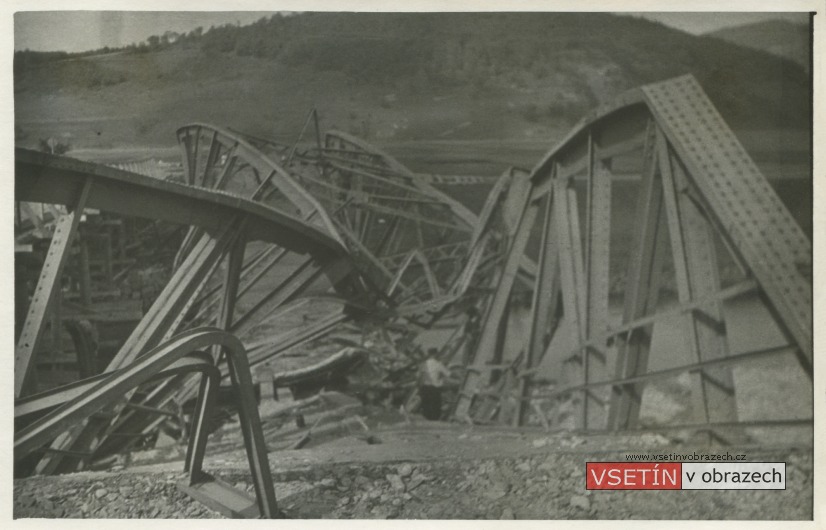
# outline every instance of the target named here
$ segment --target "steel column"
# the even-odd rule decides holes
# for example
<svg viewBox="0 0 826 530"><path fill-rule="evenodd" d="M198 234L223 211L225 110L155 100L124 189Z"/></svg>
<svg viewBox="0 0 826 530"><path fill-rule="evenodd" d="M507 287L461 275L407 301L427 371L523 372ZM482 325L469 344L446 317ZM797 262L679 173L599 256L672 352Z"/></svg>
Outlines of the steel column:
<svg viewBox="0 0 826 530"><path fill-rule="evenodd" d="M49 306L61 289L61 274L71 247L72 240L76 233L93 181L87 178L75 203L73 210L57 221L50 245L22 330L15 349L15 375L14 390L16 398L21 396L27 379L31 374L34 354L39 343L45 324L45 318L48 313Z"/></svg>
<svg viewBox="0 0 826 530"><path fill-rule="evenodd" d="M524 186L519 191L518 201L521 205L522 214L518 222L496 290L485 319L476 351L469 370L466 374L454 413L455 418L468 419L474 394L482 382L480 371L494 357L501 323L527 242L537 214L538 205L530 201L530 187Z"/></svg>
<svg viewBox="0 0 826 530"><path fill-rule="evenodd" d="M709 225L688 195L688 185L684 172L672 156L665 135L658 133L657 140L659 165L663 180L665 203L672 246L679 299L684 303L696 298L708 297L719 290L719 280L716 254ZM701 370L692 375L692 390L693 412L697 422L723 422L736 421L737 417L733 380L730 367ZM713 302L686 315L684 325L692 357L698 361L723 358L728 354L722 310L719 304ZM708 325L709 318L723 327Z"/></svg>

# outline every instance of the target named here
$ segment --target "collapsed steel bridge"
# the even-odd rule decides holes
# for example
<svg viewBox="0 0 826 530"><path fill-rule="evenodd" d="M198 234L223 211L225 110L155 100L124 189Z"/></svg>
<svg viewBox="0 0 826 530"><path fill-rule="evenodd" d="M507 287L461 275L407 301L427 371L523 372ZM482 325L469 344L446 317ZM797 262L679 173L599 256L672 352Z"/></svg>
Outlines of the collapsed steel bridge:
<svg viewBox="0 0 826 530"><path fill-rule="evenodd" d="M379 150L343 132L316 133L314 146L287 145L199 123L178 130L184 174L175 182L21 149L16 150L15 200L64 205L67 212L55 220L49 249L17 340L15 355L15 461L29 461L40 474L80 470L96 459L128 449L167 418L169 407L197 397L186 464L191 476L184 490L230 515L272 517L278 514L249 376L250 367L267 362L295 346L365 323L425 329L441 321L457 328L440 355L462 365L465 375L453 414L457 420L604 431L637 430L645 383L684 372L691 373L694 422L669 427L699 431L722 444L741 440L750 423L738 421L732 365L776 354L795 359L811 378L812 348L811 244L691 75L637 89L590 114L530 172L511 168L496 183L478 216ZM61 294L61 276L84 211L88 207L188 226L170 280L102 373L67 386L37 392L31 378L51 309ZM226 378L239 390L239 408L258 499L249 499L200 470L214 385ZM724 302L737 297L752 297L764 304L785 337L784 343L757 351L731 353L726 334ZM665 318L680 318L693 360L659 372L648 370L654 328ZM612 219L612 188L621 180L635 182L633 241L621 241ZM330 312L309 315L300 327L275 335L267 331L272 320L306 309L309 300L323 294ZM526 292L530 297L529 332L517 348L505 348L514 322L510 314ZM553 385L538 376L543 362L557 368ZM618 319L608 311L619 296L623 310ZM771 418L762 424L788 424Z"/></svg>

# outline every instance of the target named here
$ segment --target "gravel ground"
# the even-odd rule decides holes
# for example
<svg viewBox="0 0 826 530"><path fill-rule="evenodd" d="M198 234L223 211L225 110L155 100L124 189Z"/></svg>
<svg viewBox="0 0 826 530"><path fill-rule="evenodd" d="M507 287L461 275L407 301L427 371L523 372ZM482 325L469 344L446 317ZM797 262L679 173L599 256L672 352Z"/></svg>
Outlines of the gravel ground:
<svg viewBox="0 0 826 530"><path fill-rule="evenodd" d="M183 475L171 474L100 473L79 473L54 477L32 477L15 481L13 514L14 518L36 517L59 518L196 518L220 516L178 490L176 484Z"/></svg>
<svg viewBox="0 0 826 530"><path fill-rule="evenodd" d="M757 520L812 519L812 468L810 455L796 454L760 454L759 461L787 461L787 490L780 491L585 491L584 461L616 460L605 455L561 454L432 464L412 463L388 466L340 466L328 469L325 478L312 482L313 488L283 499L280 504L290 516L304 518L501 519L700 519Z"/></svg>
<svg viewBox="0 0 826 530"><path fill-rule="evenodd" d="M338 463L305 465L291 470L273 469L280 508L291 518L422 519L663 519L804 520L812 518L812 449L748 450L748 461L787 461L787 489L783 491L585 491L585 461L624 461L624 453L559 451L549 447L546 453L475 459L471 453L464 458L443 461ZM182 473L128 471L83 473L54 477L32 477L14 481L14 517L85 518L213 518L221 516L179 492L176 485ZM216 472L221 479L252 493L249 475L240 471ZM672 450L660 447L658 453Z"/></svg>

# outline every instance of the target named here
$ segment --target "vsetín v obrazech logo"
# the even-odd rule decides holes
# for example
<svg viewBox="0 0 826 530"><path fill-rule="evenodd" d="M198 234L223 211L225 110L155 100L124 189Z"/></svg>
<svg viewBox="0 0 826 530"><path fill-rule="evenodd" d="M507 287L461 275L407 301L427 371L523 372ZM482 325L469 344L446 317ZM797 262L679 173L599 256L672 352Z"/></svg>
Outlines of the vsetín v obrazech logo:
<svg viewBox="0 0 826 530"><path fill-rule="evenodd" d="M735 489L786 490L785 478L786 474L785 463L748 462L728 463L634 462L586 462L586 490L664 490Z"/></svg>

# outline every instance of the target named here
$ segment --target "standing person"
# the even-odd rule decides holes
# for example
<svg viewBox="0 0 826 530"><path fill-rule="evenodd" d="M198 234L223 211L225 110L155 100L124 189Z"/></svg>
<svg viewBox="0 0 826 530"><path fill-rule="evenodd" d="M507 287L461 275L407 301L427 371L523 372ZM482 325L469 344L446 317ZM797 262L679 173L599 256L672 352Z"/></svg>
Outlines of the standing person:
<svg viewBox="0 0 826 530"><path fill-rule="evenodd" d="M419 376L419 394L421 401L422 412L425 418L429 420L437 420L441 417L442 399L442 387L446 379L450 378L450 372L436 357L437 350L434 348L429 349L427 358L421 366Z"/></svg>

